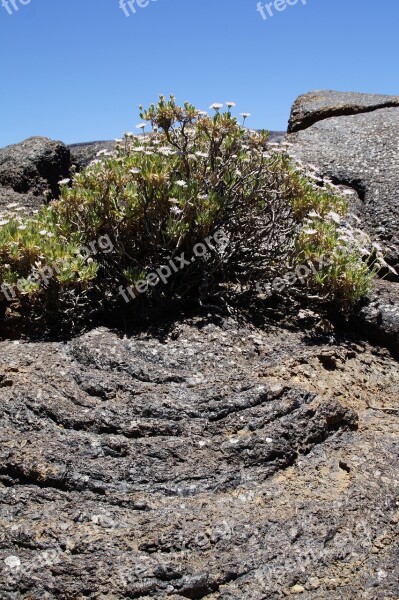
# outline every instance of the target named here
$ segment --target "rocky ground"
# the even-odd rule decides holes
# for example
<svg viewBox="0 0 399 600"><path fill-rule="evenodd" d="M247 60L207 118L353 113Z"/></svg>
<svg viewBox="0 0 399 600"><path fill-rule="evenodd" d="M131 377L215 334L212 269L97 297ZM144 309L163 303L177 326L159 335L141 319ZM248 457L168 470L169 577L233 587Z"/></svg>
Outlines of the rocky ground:
<svg viewBox="0 0 399 600"><path fill-rule="evenodd" d="M398 531L399 509L397 492L398 438L398 398L399 374L397 364L386 350L373 348L358 339L279 329L273 326L257 328L230 318L193 317L179 319L164 329L124 335L101 327L67 343L2 342L1 382L2 410L0 474L2 531L0 556L3 568L0 578L0 598L159 598L266 599L298 594L311 599L352 598L382 599L399 597Z"/></svg>
<svg viewBox="0 0 399 600"><path fill-rule="evenodd" d="M146 330L123 331L100 327L72 339L59 341L17 339L0 341L0 600L156 598L160 599L265 600L296 596L305 600L399 600L399 508L398 485L399 444L398 425L399 282L378 281L371 297L346 326L305 308L278 324L275 318L253 319L204 312L175 316ZM299 98L293 109L288 138L297 157L353 191L351 201L371 233L390 246L392 264L396 264L398 206L397 201L397 98L318 92ZM49 185L65 176L62 144L35 137L16 148L0 149L0 206L18 202L27 210L39 206ZM100 142L66 148L68 165L84 166L98 152Z"/></svg>

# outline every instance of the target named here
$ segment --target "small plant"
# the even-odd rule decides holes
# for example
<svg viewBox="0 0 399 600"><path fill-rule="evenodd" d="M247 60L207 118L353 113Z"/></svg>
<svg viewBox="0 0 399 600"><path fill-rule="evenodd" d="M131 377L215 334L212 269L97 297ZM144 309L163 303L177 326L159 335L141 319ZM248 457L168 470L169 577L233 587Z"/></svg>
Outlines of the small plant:
<svg viewBox="0 0 399 600"><path fill-rule="evenodd" d="M364 258L364 241L352 236L345 222L348 211L346 199L328 186L322 187L293 163L285 149L275 151L268 142L268 133L248 130L244 125L248 115L244 113L242 125L232 114L233 103L228 103L224 113L220 104L211 105L212 114L200 111L187 102L179 106L172 95L168 100L161 96L157 104L141 110L140 134L127 133L112 152L103 151L89 167L69 180L61 182L61 197L26 219L12 212L12 205L0 223L0 277L6 286L19 286L11 302L41 306L43 313L64 310L83 311L94 303L112 308L121 302L117 290L120 285L128 286L142 280L179 254L191 257L194 247L222 229L230 242L221 252L216 246L201 260L188 261L186 268L174 273L167 285L153 286L131 309L141 310L156 303L185 298L201 300L220 289L219 284L247 287L260 279L277 275L289 264L298 264L305 259L330 258L330 263L309 283L327 296L351 304L368 291L373 274ZM82 255L81 248L106 235L112 243L112 251L92 257ZM37 276L46 268L54 274L44 282ZM149 124L152 133L144 133Z"/></svg>

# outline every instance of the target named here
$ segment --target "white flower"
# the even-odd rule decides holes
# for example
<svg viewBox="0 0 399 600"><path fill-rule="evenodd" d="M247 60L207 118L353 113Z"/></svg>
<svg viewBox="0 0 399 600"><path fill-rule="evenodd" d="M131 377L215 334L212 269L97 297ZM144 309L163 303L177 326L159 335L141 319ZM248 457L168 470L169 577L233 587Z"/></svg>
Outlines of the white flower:
<svg viewBox="0 0 399 600"><path fill-rule="evenodd" d="M251 114L249 113L240 113L240 117L241 116L245 119L251 116Z"/></svg>
<svg viewBox="0 0 399 600"><path fill-rule="evenodd" d="M90 256L87 260L88 265L89 264L92 264L93 262L93 260Z"/></svg>
<svg viewBox="0 0 399 600"><path fill-rule="evenodd" d="M10 221L5 219L0 221L0 226L3 226L8 224L9 222Z"/></svg>
<svg viewBox="0 0 399 600"><path fill-rule="evenodd" d="M330 211L327 216L333 221L337 224L340 224L341 222L341 218L339 214L333 211Z"/></svg>
<svg viewBox="0 0 399 600"><path fill-rule="evenodd" d="M137 125L136 124L136 129L140 129L144 130L144 129L147 125L147 123L141 123Z"/></svg>
<svg viewBox="0 0 399 600"><path fill-rule="evenodd" d="M67 185L71 180L69 178L65 178L58 182L58 185Z"/></svg>
<svg viewBox="0 0 399 600"><path fill-rule="evenodd" d="M182 213L183 212L178 206L174 205L170 208L171 213L178 215Z"/></svg>
<svg viewBox="0 0 399 600"><path fill-rule="evenodd" d="M199 111L198 114L198 116L208 116L208 113L205 111Z"/></svg>
<svg viewBox="0 0 399 600"><path fill-rule="evenodd" d="M17 203L13 203L9 204L5 207L11 209L19 206L19 204Z"/></svg>
<svg viewBox="0 0 399 600"><path fill-rule="evenodd" d="M210 106L210 109L218 110L222 108L223 106L223 104L219 103L215 103Z"/></svg>
<svg viewBox="0 0 399 600"><path fill-rule="evenodd" d="M183 180L179 180L174 183L180 187L184 188L187 187L187 183Z"/></svg>
<svg viewBox="0 0 399 600"><path fill-rule="evenodd" d="M175 198L171 198L170 197L169 202L173 204L178 204L179 202L179 200Z"/></svg>
<svg viewBox="0 0 399 600"><path fill-rule="evenodd" d="M117 143L121 143L123 140L120 138L116 138L114 141Z"/></svg>
<svg viewBox="0 0 399 600"><path fill-rule="evenodd" d="M47 236L48 238L52 238L54 237L54 233L50 232L47 232Z"/></svg>
<svg viewBox="0 0 399 600"><path fill-rule="evenodd" d="M313 210L309 212L308 215L311 218L316 218L320 217L319 213L317 213L317 212Z"/></svg>
<svg viewBox="0 0 399 600"><path fill-rule="evenodd" d="M141 170L137 168L134 168L130 169L130 172L133 174L137 174L141 173Z"/></svg>
<svg viewBox="0 0 399 600"><path fill-rule="evenodd" d="M133 150L131 151L136 152L144 152L146 150L144 146L137 146L131 149Z"/></svg>
<svg viewBox="0 0 399 600"><path fill-rule="evenodd" d="M376 249L376 250L381 252L382 251L382 247L378 243L374 242L373 244L372 242L372 247Z"/></svg>
<svg viewBox="0 0 399 600"><path fill-rule="evenodd" d="M21 225L16 228L19 230L26 230L27 226L26 228L26 225Z"/></svg>
<svg viewBox="0 0 399 600"><path fill-rule="evenodd" d="M303 229L303 233L305 233L307 235L312 235L317 234L317 230L313 229Z"/></svg>
<svg viewBox="0 0 399 600"><path fill-rule="evenodd" d="M198 199L203 200L204 200L208 199L208 195L206 194L202 194L198 196Z"/></svg>
<svg viewBox="0 0 399 600"><path fill-rule="evenodd" d="M208 156L208 154L203 152L198 151L194 153L196 154L195 155L199 157L207 158Z"/></svg>
<svg viewBox="0 0 399 600"><path fill-rule="evenodd" d="M124 135L129 138L133 138L134 137L134 133L132 132L126 132Z"/></svg>
<svg viewBox="0 0 399 600"><path fill-rule="evenodd" d="M230 108L234 107L237 105L233 102L229 101L230 102L226 102L227 107Z"/></svg>
<svg viewBox="0 0 399 600"><path fill-rule="evenodd" d="M347 232L347 234L345 235L343 234L338 237L338 240L342 241L346 243L348 242L352 242L354 238L352 232Z"/></svg>
<svg viewBox="0 0 399 600"><path fill-rule="evenodd" d="M162 153L168 153L173 152L172 148L168 146L163 146L159 147L158 151Z"/></svg>
<svg viewBox="0 0 399 600"><path fill-rule="evenodd" d="M39 231L39 234L43 236L47 235L47 233L48 233L46 229L42 229L44 230Z"/></svg>

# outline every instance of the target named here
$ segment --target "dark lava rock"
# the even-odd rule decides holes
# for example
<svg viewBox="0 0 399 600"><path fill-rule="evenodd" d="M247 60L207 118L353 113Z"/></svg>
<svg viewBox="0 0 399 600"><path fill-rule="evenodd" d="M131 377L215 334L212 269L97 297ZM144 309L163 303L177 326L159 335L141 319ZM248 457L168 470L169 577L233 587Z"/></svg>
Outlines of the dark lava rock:
<svg viewBox="0 0 399 600"><path fill-rule="evenodd" d="M67 147L61 142L42 137L32 137L23 142L0 149L0 185L20 194L28 194L32 197L37 197L37 206L45 200L45 194L48 190L54 198L59 194L58 182L69 175L70 169L70 153Z"/></svg>
<svg viewBox="0 0 399 600"><path fill-rule="evenodd" d="M277 599L303 589L301 596L312 600L338 598L395 599L398 593L397 416L367 408L367 398L377 407L396 403L399 378L397 364L388 354L349 340L310 338L303 334L271 327L264 330L229 319L215 323L209 318L180 319L162 329L125 336L101 327L69 342L0 342L0 597L5 599L152 598L208 598L214 600ZM330 370L319 358L328 354L336 356L336 369Z"/></svg>
<svg viewBox="0 0 399 600"><path fill-rule="evenodd" d="M341 92L326 90L312 92L299 96L292 108L288 126L288 132L292 132L303 130L321 120L337 116L352 115L374 111L381 108L395 107L399 107L399 96L393 96L369 94Z"/></svg>

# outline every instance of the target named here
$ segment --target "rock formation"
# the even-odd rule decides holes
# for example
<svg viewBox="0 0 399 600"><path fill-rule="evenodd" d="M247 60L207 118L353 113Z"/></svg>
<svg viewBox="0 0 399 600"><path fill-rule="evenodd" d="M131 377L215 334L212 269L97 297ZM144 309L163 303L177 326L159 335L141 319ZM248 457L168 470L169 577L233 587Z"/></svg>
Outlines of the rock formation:
<svg viewBox="0 0 399 600"><path fill-rule="evenodd" d="M24 202L27 207L37 207L50 197L56 197L59 192L58 182L69 175L70 169L70 153L67 147L61 142L57 142L41 137L32 137L19 144L12 145L0 150L0 206L4 206L9 200L14 201ZM20 197L26 195L26 199ZM49 196L45 195L48 191Z"/></svg>

